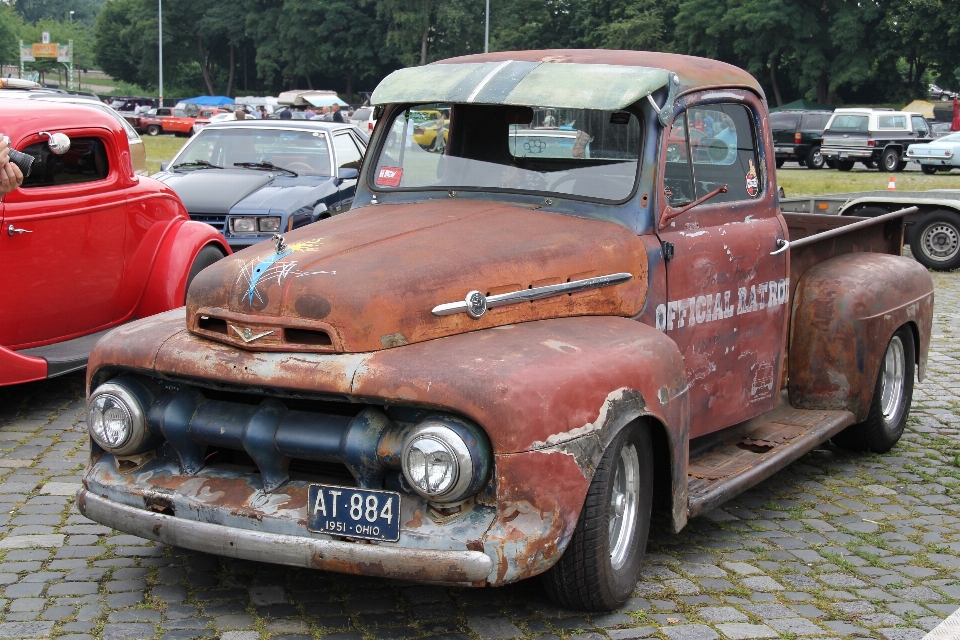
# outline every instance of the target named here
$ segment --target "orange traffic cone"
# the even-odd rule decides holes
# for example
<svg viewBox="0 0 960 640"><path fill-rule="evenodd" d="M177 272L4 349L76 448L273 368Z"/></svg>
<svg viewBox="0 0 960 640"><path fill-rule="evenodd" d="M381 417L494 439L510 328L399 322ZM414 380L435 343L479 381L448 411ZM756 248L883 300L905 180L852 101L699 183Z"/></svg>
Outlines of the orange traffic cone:
<svg viewBox="0 0 960 640"><path fill-rule="evenodd" d="M895 178L892 174L889 179L887 191L896 191Z"/></svg>

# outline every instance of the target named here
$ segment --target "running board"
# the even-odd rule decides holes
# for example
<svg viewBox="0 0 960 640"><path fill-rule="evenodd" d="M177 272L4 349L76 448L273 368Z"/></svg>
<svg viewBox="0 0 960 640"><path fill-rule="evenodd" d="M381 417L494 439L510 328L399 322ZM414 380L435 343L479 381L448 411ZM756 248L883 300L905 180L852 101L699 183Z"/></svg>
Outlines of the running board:
<svg viewBox="0 0 960 640"><path fill-rule="evenodd" d="M109 332L112 328L65 341L43 346L20 350L16 353L45 359L48 367L47 379L82 369L86 367L89 355L99 338Z"/></svg>
<svg viewBox="0 0 960 640"><path fill-rule="evenodd" d="M806 410L793 408L789 403L784 392L778 407L770 412L718 432L691 441L688 471L688 517L691 518L710 511L774 474L855 422L854 414L846 410Z"/></svg>

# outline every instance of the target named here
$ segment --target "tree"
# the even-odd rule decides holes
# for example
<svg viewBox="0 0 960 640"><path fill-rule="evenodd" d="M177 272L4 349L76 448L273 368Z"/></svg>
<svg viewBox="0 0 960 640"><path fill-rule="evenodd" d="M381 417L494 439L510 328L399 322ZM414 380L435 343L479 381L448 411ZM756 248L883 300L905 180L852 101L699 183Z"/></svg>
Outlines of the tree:
<svg viewBox="0 0 960 640"><path fill-rule="evenodd" d="M90 26L94 23L104 0L16 0L13 6L20 15L25 23L35 23L42 20L70 21L70 11L74 11L73 22L83 22Z"/></svg>
<svg viewBox="0 0 960 640"><path fill-rule="evenodd" d="M19 60L19 42L20 34L23 25L20 16L8 5L0 5L0 61L11 64Z"/></svg>

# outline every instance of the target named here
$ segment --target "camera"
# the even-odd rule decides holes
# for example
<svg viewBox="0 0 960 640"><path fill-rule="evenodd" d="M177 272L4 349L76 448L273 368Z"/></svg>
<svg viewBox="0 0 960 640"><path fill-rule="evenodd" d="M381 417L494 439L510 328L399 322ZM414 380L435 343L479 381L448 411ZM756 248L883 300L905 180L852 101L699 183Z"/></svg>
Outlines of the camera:
<svg viewBox="0 0 960 640"><path fill-rule="evenodd" d="M10 144L10 139L6 135L2 135L2 139L6 142L9 148L9 157L11 161L19 167L24 177L29 177L35 159L34 157L16 150L9 146Z"/></svg>

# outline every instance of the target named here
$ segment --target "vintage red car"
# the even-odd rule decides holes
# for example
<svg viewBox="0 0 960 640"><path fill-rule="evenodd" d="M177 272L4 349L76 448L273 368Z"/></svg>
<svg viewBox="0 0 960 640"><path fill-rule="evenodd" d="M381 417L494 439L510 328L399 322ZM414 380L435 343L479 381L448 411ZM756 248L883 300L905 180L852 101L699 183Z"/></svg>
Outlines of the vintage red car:
<svg viewBox="0 0 960 640"><path fill-rule="evenodd" d="M0 99L2 132L10 138L12 147L36 159L21 188L0 200L0 269L4 282L0 322L0 385L16 384L59 375L84 367L90 350L99 337L112 327L183 305L188 284L201 269L231 252L221 235L206 224L191 221L175 192L157 181L134 173L127 133L117 119L95 107L35 100ZM71 140L69 150L62 154L54 153L48 144L49 133L64 134Z"/></svg>
<svg viewBox="0 0 960 640"><path fill-rule="evenodd" d="M870 219L780 213L767 103L756 79L719 61L640 51L503 51L397 70L371 96L379 116L350 211L241 251L203 272L190 288L186 307L115 330L98 343L88 368L88 426L94 444L77 505L88 518L166 544L260 561L445 584L492 587L542 574L547 591L562 606L609 611L634 593L655 509L678 530L827 441L852 450L883 452L896 445L907 421L915 378L924 374L932 323L933 285L926 268L901 255L905 209ZM442 149L411 144L414 115L431 111L451 114L447 142ZM563 137L550 139L536 128L550 116Z"/></svg>

